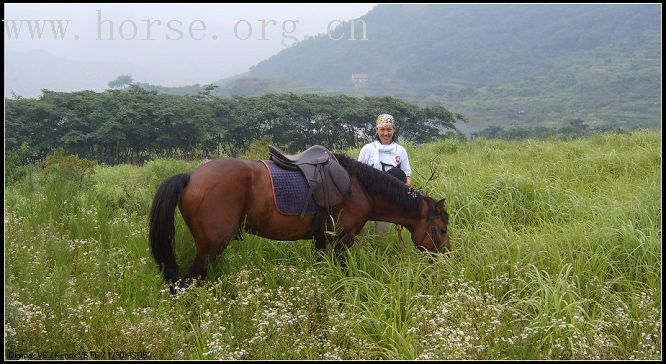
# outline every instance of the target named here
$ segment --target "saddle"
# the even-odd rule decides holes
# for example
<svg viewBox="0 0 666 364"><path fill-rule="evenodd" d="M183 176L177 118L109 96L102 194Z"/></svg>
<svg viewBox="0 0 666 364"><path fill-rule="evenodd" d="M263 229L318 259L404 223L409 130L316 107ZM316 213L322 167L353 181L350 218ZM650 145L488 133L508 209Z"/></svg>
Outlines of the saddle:
<svg viewBox="0 0 666 364"><path fill-rule="evenodd" d="M304 175L309 185L308 193L305 204L301 211L300 218L302 219L305 213L309 200L312 197L316 205L321 208L325 209L334 227L335 222L332 216L332 209L343 201L351 191L351 178L349 174L338 162L330 151L326 148L320 145L316 145L309 148L300 154L292 155L286 155L273 146L269 146L270 159L280 167L289 170L300 170ZM335 234L335 232L326 231L327 234Z"/></svg>

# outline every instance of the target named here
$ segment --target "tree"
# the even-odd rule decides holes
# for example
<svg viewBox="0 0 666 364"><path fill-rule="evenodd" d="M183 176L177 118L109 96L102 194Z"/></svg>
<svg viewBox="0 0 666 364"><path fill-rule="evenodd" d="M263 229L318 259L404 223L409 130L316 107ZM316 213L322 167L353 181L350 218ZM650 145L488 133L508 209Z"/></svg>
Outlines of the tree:
<svg viewBox="0 0 666 364"><path fill-rule="evenodd" d="M123 88L129 85L133 82L133 79L131 75L120 75L114 80L109 82L108 85L111 88Z"/></svg>
<svg viewBox="0 0 666 364"><path fill-rule="evenodd" d="M287 94L267 94L263 96L221 98L210 95L216 85L207 85L198 96L169 95L143 89L133 83L129 87L97 93L92 91L69 93L44 90L41 99L6 99L6 143L9 151L27 142L29 149L26 154L28 160L40 160L59 146L67 153L108 163L138 163L157 156L210 158L222 154L235 157L242 155L260 138L267 138L287 152L296 153L317 143L338 150L365 143L374 133L374 119L381 113L393 113L401 137L415 143L421 143L446 137L445 130L455 128L453 124L465 118L439 106L422 108L391 97L353 97L345 95Z"/></svg>
<svg viewBox="0 0 666 364"><path fill-rule="evenodd" d="M198 99L211 99L212 97L212 92L220 86L213 84L207 84L209 85L205 85L201 90L200 89L194 97Z"/></svg>

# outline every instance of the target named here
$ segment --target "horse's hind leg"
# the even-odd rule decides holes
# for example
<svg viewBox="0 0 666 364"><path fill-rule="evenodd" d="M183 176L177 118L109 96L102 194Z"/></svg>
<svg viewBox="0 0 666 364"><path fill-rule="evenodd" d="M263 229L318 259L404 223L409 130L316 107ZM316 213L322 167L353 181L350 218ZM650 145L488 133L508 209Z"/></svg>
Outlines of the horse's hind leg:
<svg viewBox="0 0 666 364"><path fill-rule="evenodd" d="M205 250L201 249L197 245L197 254L190 268L183 278L189 283L190 280L204 280L207 274L207 269L210 262L214 257L214 255Z"/></svg>
<svg viewBox="0 0 666 364"><path fill-rule="evenodd" d="M206 278L209 263L215 259L219 253L223 251L231 240L238 234L238 230L239 224L230 224L225 227L218 225L214 231L207 231L204 234L201 229L196 229L197 233L193 233L196 244L196 256L190 268L183 278L186 285L190 284L193 281L201 281Z"/></svg>
<svg viewBox="0 0 666 364"><path fill-rule="evenodd" d="M184 285L187 286L194 282L202 282L206 277L209 263L214 260L217 255L227 246L230 239L223 240L212 244L208 243L204 244L197 242L196 256L191 266L183 278Z"/></svg>

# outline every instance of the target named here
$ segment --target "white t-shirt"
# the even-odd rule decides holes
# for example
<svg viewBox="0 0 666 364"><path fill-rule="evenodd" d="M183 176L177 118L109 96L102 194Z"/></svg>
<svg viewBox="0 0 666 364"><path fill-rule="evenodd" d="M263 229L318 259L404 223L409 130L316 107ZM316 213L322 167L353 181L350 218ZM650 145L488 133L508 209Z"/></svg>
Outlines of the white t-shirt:
<svg viewBox="0 0 666 364"><path fill-rule="evenodd" d="M359 162L370 165L379 170L383 171L381 162L393 167L399 164L401 169L407 177L411 177L412 171L409 162L407 153L405 148L394 142L388 145L383 145L377 139L371 143L365 145L361 150L358 159Z"/></svg>

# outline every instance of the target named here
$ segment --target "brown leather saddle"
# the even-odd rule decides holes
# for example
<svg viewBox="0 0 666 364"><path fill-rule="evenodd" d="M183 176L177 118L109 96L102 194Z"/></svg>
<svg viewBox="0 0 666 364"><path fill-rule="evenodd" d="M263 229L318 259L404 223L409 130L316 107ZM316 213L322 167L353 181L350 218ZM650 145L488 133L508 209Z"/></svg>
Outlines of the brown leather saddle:
<svg viewBox="0 0 666 364"><path fill-rule="evenodd" d="M314 199L315 204L321 208L325 209L334 227L334 220L332 216L332 209L341 203L348 196L351 191L351 178L349 174L338 162L334 155L326 148L320 145L316 145L309 148L303 152L295 155L286 155L273 146L269 146L270 159L282 168L289 170L300 170L304 175L309 185L309 189L305 204L301 212L300 217L302 219L305 213L310 196ZM327 234L334 234L335 232L326 231Z"/></svg>

